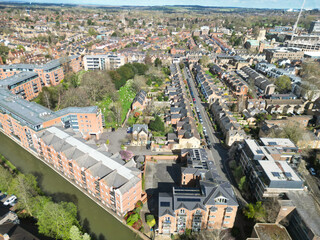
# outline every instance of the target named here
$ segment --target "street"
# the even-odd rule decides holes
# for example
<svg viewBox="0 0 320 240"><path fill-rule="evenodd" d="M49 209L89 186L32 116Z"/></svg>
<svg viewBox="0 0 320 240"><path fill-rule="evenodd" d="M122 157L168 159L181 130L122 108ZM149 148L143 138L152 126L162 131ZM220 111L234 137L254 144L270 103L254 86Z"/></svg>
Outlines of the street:
<svg viewBox="0 0 320 240"><path fill-rule="evenodd" d="M206 149L209 158L213 159L216 165L219 175L224 179L229 181L234 184L234 180L230 171L228 164L228 151L222 145L217 137L216 137L214 129L206 111L203 103L202 103L197 90L194 79L191 73L189 78L188 74L188 70L185 66L184 71L184 76L189 82L192 91L193 91L196 102L193 106L199 108L203 121L202 125L206 128L208 136L210 140L212 145L212 149Z"/></svg>

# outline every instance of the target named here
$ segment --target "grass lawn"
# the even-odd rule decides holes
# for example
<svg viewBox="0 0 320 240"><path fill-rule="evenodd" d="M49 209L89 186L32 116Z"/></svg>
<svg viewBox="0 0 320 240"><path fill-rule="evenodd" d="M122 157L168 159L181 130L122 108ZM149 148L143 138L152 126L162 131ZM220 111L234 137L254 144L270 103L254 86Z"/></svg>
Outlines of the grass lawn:
<svg viewBox="0 0 320 240"><path fill-rule="evenodd" d="M131 81L129 80L126 84L118 90L119 96L119 101L121 104L122 108L121 123L123 122L129 109L130 109L132 102L135 97L135 93L131 88ZM111 98L110 97L106 97L103 101L100 102L96 105L102 110L102 112L106 118L111 112L110 108L112 104L113 103ZM105 127L107 128L112 127L117 128L117 124L114 117L112 121L105 121Z"/></svg>
<svg viewBox="0 0 320 240"><path fill-rule="evenodd" d="M209 75L213 78L215 78L215 76L208 70L204 72Z"/></svg>
<svg viewBox="0 0 320 240"><path fill-rule="evenodd" d="M125 85L118 90L119 95L119 99L121 103L122 107L122 122L123 122L129 109L130 109L132 102L134 99L136 95L136 93L132 90L131 85L132 82L129 79Z"/></svg>

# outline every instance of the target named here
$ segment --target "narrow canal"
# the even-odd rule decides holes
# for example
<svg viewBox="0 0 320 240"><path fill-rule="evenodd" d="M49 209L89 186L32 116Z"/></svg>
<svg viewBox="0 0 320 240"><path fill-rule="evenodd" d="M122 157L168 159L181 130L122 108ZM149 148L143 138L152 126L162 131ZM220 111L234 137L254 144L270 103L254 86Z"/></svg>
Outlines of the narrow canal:
<svg viewBox="0 0 320 240"><path fill-rule="evenodd" d="M13 141L0 132L0 153L10 161L22 172L26 174L30 173L37 176L40 187L47 195L52 197L56 201L71 201L77 205L81 224L87 232L89 232L94 239L101 240L128 240L141 239L136 234L122 224L110 214L104 210L59 175L53 170L29 153L22 148Z"/></svg>

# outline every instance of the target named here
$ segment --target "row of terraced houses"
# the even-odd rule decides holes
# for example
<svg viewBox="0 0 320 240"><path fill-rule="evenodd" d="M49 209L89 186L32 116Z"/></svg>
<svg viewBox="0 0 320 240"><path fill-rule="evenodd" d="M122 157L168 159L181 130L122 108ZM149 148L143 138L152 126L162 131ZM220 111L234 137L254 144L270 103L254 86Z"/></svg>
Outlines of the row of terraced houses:
<svg viewBox="0 0 320 240"><path fill-rule="evenodd" d="M82 68L80 57L74 56L67 59L54 60L45 65L27 65L23 64L0 66L0 91L0 131L14 139L24 148L37 154L39 158L46 162L68 180L73 182L80 188L87 191L92 197L121 216L133 209L136 202L142 199L143 195L141 181L141 172L136 168L134 161L124 162L119 154L110 154L104 146L99 147L83 140L92 137L99 137L103 131L104 118L99 108L95 106L89 107L71 107L57 111L53 111L33 102L27 101L37 96L43 86L56 85L61 82L67 69L77 72Z"/></svg>

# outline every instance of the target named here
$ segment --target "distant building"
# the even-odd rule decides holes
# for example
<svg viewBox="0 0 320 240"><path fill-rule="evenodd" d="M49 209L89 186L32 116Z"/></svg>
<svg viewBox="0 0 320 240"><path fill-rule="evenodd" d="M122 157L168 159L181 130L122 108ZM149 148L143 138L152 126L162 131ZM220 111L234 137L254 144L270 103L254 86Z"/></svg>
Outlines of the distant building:
<svg viewBox="0 0 320 240"><path fill-rule="evenodd" d="M125 58L124 56L110 55L88 55L84 56L83 61L84 65L84 69L87 71L88 70L111 70L116 69L125 64Z"/></svg>
<svg viewBox="0 0 320 240"><path fill-rule="evenodd" d="M310 29L309 28L309 33L318 34L320 34L320 20L315 21L311 22Z"/></svg>
<svg viewBox="0 0 320 240"><path fill-rule="evenodd" d="M265 49L266 59L269 63L273 63L280 59L284 59L284 58L292 60L298 60L302 59L304 55L304 51L294 48L280 48L276 49Z"/></svg>

